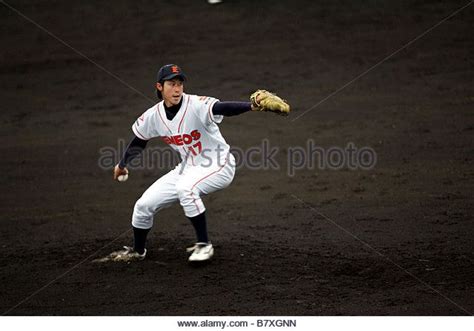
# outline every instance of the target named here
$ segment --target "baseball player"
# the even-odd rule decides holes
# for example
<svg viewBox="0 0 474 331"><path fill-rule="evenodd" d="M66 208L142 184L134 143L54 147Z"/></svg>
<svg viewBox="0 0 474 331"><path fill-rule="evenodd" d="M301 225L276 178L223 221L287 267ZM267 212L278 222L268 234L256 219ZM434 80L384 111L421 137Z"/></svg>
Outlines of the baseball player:
<svg viewBox="0 0 474 331"><path fill-rule="evenodd" d="M120 176L128 176L127 164L141 153L150 139L159 138L179 153L182 161L175 168L152 184L143 194L134 206L132 218L133 238L133 247L124 246L124 250L114 252L107 258L114 261L131 261L144 259L147 252L145 246L147 234L153 225L154 216L161 210L176 202L180 203L186 216L193 225L197 239L196 244L188 249L190 262L206 261L213 257L214 249L208 237L206 217L206 210L201 197L226 187L232 182L235 174L235 158L229 151L229 147L221 133L218 126L225 116L233 116L249 111L269 111L284 115L289 113L290 107L284 100L266 90L259 90L252 94L249 102L222 102L212 97L192 95L184 93L184 84L186 76L178 65L169 64L160 68L157 75L156 90L158 97L161 101L143 113L132 125L134 137L129 144L121 160L114 168L113 177L118 180Z"/></svg>

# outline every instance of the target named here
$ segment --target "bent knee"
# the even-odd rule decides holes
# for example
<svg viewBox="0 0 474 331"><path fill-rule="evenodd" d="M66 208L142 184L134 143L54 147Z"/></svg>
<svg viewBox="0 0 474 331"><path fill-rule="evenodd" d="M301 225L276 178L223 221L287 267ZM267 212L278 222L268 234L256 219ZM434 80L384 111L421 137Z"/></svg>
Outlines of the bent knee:
<svg viewBox="0 0 474 331"><path fill-rule="evenodd" d="M142 199L139 199L135 204L132 217L132 225L135 227L144 229L153 227L153 217L154 215L153 208Z"/></svg>
<svg viewBox="0 0 474 331"><path fill-rule="evenodd" d="M191 196L192 194L192 188L189 184L185 183L180 183L176 184L176 191L180 199L184 197Z"/></svg>
<svg viewBox="0 0 474 331"><path fill-rule="evenodd" d="M136 214L142 216L148 216L151 214L153 214L153 207L150 203L145 200L147 199L140 198L140 199L136 201L134 208L134 214Z"/></svg>

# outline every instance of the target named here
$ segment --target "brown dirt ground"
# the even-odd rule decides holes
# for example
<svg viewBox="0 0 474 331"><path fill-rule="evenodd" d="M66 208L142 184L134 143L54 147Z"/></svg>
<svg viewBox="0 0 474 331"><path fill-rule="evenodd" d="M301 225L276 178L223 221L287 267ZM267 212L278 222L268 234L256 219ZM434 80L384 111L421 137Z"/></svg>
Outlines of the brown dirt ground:
<svg viewBox="0 0 474 331"><path fill-rule="evenodd" d="M0 310L7 315L462 315L474 313L473 170L474 41L472 37L474 5L468 7L297 120L297 116L458 9L468 1L260 1L229 1L214 7L203 1L131 1L91 2L73 1L15 1L12 6L141 92L136 93L4 5L0 5L2 47L0 53L1 139L1 265ZM285 96L295 109L290 118L250 113L224 120L221 130L231 146L246 148L260 144L264 138L280 148L281 170L239 169L231 187L206 198L210 233L217 250L214 261L202 269L187 265L184 248L194 240L193 231L178 205L157 215L148 245L150 258L138 264L94 264L89 261L131 242L130 232L109 244L129 228L132 206L141 193L167 169L134 170L128 183L120 184L111 180L111 170L98 168L99 149L131 138L130 124L154 102L153 82L158 66L172 62L180 64L190 77L185 90L226 100L245 100L252 90L263 87ZM320 146L371 146L379 157L373 170L299 170L294 177L287 176L286 153L289 147L302 146L311 138Z"/></svg>

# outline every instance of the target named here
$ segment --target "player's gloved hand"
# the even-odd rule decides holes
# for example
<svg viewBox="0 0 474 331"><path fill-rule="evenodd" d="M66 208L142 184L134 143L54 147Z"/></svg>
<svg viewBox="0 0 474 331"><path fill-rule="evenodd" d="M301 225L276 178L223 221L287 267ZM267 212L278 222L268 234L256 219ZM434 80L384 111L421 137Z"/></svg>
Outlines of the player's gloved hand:
<svg viewBox="0 0 474 331"><path fill-rule="evenodd" d="M287 116L290 111L290 106L286 101L274 94L265 90L258 90L253 93L250 97L252 111L268 111L276 113L280 115Z"/></svg>
<svg viewBox="0 0 474 331"><path fill-rule="evenodd" d="M116 180L117 180L119 176L128 174L129 172L127 168L121 169L118 164L114 167L113 175L113 179Z"/></svg>

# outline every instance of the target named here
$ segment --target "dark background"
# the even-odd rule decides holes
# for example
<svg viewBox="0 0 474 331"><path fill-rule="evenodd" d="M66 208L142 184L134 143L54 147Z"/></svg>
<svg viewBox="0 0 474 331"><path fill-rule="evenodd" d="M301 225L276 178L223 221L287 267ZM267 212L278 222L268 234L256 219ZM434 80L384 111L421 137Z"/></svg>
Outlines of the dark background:
<svg viewBox="0 0 474 331"><path fill-rule="evenodd" d="M472 36L474 5L469 6L298 119L296 117L469 2L465 1L231 1L213 7L202 1L11 1L11 6L140 92L134 91L6 6L0 3L0 61L1 139L0 308L4 314L23 315L464 315L473 313L473 169L474 41ZM187 265L185 249L195 238L179 204L158 214L148 243L149 257L139 264L94 264L91 260L131 243L130 218L133 205L146 188L169 169L155 167L132 171L127 183L113 182L110 170L98 167L99 149L105 146L116 147L118 139L130 139L132 122L155 102L154 83L157 68L166 63L178 63L189 76L186 92L214 96L224 100L245 100L255 88L267 88L286 98L294 109L288 119L270 114L249 113L223 120L221 131L231 145L243 149L261 144L263 139L280 148L281 170L239 170L231 187L205 198L211 238L217 250L214 261L201 269ZM310 138L323 147L354 145L373 147L379 159L371 171L305 169L289 178L285 164L287 148L305 145ZM151 147L163 146L156 140Z"/></svg>

